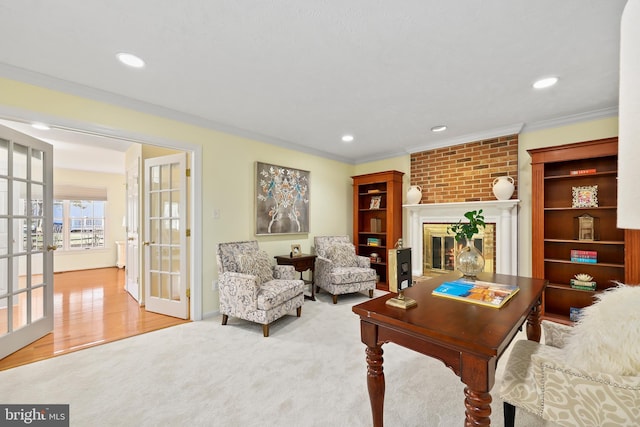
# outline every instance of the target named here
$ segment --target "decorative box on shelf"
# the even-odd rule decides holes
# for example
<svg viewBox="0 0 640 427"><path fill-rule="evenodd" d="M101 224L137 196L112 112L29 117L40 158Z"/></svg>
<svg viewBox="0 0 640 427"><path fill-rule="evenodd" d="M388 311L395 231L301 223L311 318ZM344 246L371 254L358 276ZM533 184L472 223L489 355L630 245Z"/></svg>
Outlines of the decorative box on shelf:
<svg viewBox="0 0 640 427"><path fill-rule="evenodd" d="M599 234L599 218L591 215L587 213L574 217L574 231L575 239L582 241L594 241L600 239Z"/></svg>

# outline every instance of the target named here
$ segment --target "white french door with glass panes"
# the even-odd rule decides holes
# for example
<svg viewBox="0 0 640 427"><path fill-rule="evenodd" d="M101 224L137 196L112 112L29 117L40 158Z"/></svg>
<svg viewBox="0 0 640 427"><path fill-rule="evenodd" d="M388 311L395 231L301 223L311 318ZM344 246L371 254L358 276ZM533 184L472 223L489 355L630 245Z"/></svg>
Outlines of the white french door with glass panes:
<svg viewBox="0 0 640 427"><path fill-rule="evenodd" d="M144 230L145 304L147 310L185 319L189 318L189 301L187 295L188 282L187 243L187 222L186 201L187 196L186 185L186 153L182 153L145 160L145 223Z"/></svg>
<svg viewBox="0 0 640 427"><path fill-rule="evenodd" d="M53 330L53 252L52 232L53 224L52 193L53 171L52 157L53 149L51 145L0 125L0 359L29 344Z"/></svg>

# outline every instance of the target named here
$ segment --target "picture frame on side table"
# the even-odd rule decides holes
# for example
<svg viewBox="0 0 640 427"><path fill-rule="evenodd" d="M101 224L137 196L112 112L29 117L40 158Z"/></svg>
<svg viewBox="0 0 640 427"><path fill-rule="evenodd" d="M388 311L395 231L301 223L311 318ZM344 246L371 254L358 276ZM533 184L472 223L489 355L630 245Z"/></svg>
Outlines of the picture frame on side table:
<svg viewBox="0 0 640 427"><path fill-rule="evenodd" d="M291 247L291 256L294 257L301 256L302 252L301 253L301 248L300 244L292 244Z"/></svg>

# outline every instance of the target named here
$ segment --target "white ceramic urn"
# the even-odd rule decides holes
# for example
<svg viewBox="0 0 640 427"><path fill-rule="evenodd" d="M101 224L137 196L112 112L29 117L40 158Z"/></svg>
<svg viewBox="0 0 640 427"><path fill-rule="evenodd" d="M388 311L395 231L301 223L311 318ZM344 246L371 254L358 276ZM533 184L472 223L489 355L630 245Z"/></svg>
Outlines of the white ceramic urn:
<svg viewBox="0 0 640 427"><path fill-rule="evenodd" d="M409 190L407 192L406 198L407 204L419 204L422 198L422 189L421 187L417 185L412 185L414 186L410 186Z"/></svg>
<svg viewBox="0 0 640 427"><path fill-rule="evenodd" d="M493 192L495 196L498 200L506 200L510 199L513 194L515 189L513 177L512 179L510 176L501 176L496 178L493 182Z"/></svg>

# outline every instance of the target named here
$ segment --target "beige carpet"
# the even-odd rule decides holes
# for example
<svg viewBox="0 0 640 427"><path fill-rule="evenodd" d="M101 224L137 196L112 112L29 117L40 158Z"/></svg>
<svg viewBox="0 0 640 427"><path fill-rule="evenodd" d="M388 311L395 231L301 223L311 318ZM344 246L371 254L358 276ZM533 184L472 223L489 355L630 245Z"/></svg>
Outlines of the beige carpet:
<svg viewBox="0 0 640 427"><path fill-rule="evenodd" d="M364 294L341 296L336 306L326 293L320 293L317 301L306 301L300 318L289 315L272 325L270 338L262 338L262 326L231 318L227 326L221 326L219 317L161 330L0 372L0 403L35 403L39 404L70 403L71 426L220 426L224 427L279 426L357 427L372 425L366 382L365 346L360 342L358 317L351 312L351 306L367 299ZM461 426L464 422L463 383L440 362L393 344L383 346L386 383L385 427ZM499 364L492 408L492 425L503 426L502 402L495 396L506 357ZM528 427L549 426L531 415L519 410L515 425Z"/></svg>

